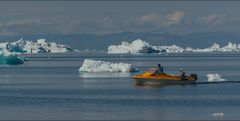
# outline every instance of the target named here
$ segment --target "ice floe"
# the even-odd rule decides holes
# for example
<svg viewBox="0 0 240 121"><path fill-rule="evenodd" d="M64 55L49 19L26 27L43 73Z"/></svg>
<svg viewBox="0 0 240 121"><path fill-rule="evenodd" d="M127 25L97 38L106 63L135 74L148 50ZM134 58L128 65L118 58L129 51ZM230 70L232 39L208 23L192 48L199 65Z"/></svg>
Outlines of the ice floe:
<svg viewBox="0 0 240 121"><path fill-rule="evenodd" d="M0 48L5 49L6 49L11 52L28 53L59 53L72 52L73 50L70 46L61 44L58 44L54 42L48 42L44 39L38 39L37 42L30 41L28 40L21 39L15 42L9 43L11 42L0 43Z"/></svg>
<svg viewBox="0 0 240 121"><path fill-rule="evenodd" d="M84 72L135 72L139 70L132 65L133 64L123 63L115 63L103 61L97 60L85 59L82 65L79 70L79 71Z"/></svg>
<svg viewBox="0 0 240 121"><path fill-rule="evenodd" d="M176 45L166 46L155 46L151 45L145 41L141 40L142 39L138 39L131 42L132 43L126 42L122 42L122 44L120 45L110 45L108 48L108 53L112 53L119 54L128 53L132 54L141 53L156 53L163 52L172 53L191 52L240 52L240 44L236 44L229 42L228 45L222 47L221 48L219 44L215 43L210 47L201 49L200 48L196 48L196 49L191 47L183 48Z"/></svg>

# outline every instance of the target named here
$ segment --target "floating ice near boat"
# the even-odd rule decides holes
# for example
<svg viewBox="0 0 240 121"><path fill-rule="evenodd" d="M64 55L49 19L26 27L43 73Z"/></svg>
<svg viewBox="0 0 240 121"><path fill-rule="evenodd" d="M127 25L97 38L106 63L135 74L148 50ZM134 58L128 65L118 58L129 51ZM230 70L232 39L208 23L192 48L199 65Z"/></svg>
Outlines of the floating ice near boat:
<svg viewBox="0 0 240 121"><path fill-rule="evenodd" d="M190 47L184 48L180 47L176 45L168 46L155 46L151 45L145 41L141 40L142 39L138 39L133 41L131 42L133 43L124 42L123 41L121 45L110 45L108 48L108 53L118 54L131 53L129 54L144 53L157 53L162 52L173 53L192 52L240 52L240 44L234 44L230 42L229 41L228 45L222 47L221 48L219 44L215 43L210 47L201 49L199 48L195 49Z"/></svg>
<svg viewBox="0 0 240 121"><path fill-rule="evenodd" d="M121 63L114 63L103 61L97 60L85 59L82 65L79 70L79 71L84 72L135 72L139 70L132 65L133 64Z"/></svg>
<svg viewBox="0 0 240 121"><path fill-rule="evenodd" d="M0 43L0 48L5 49L6 49L11 52L29 53L59 53L72 52L73 50L72 48L67 45L59 44L58 44L54 42L48 42L44 39L40 39L35 42L21 39L15 42L10 43L8 42L4 43Z"/></svg>
<svg viewBox="0 0 240 121"><path fill-rule="evenodd" d="M221 78L221 75L217 74L207 74L208 80L208 82L217 82L226 81L226 79Z"/></svg>

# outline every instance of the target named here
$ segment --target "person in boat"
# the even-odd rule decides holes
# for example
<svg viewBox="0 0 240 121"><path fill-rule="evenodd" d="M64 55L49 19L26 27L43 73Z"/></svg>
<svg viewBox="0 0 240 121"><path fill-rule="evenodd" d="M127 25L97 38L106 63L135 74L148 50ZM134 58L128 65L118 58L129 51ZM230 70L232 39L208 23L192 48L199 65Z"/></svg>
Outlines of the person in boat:
<svg viewBox="0 0 240 121"><path fill-rule="evenodd" d="M164 72L164 70L162 66L160 65L162 64L158 64L158 66L159 74L163 74Z"/></svg>
<svg viewBox="0 0 240 121"><path fill-rule="evenodd" d="M181 80L186 80L185 71L182 69L180 69L180 76Z"/></svg>
<svg viewBox="0 0 240 121"><path fill-rule="evenodd" d="M158 74L164 74L164 70L162 66L161 65L161 64L156 65L159 67L157 68L159 69L155 70L155 72L151 75L154 76Z"/></svg>

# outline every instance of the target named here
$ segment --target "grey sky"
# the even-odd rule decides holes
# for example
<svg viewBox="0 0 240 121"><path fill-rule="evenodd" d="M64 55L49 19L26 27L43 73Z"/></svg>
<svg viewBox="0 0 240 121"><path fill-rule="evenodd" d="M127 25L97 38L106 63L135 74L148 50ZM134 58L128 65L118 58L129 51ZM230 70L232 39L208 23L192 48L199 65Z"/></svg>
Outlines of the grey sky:
<svg viewBox="0 0 240 121"><path fill-rule="evenodd" d="M100 34L105 33L111 33L124 31L143 32L155 31L160 32L167 32L180 34L185 33L209 31L239 31L240 15L239 13L240 9L240 2L230 2L224 1L212 2L208 1L202 2L178 2L174 1L168 2L164 1L138 2L130 1L132 2L102 2L86 2L62 1L54 2L56 1L48 2L41 1L33 2L7 2L2 1L0 4L0 35L9 35L36 34L65 34L88 33Z"/></svg>

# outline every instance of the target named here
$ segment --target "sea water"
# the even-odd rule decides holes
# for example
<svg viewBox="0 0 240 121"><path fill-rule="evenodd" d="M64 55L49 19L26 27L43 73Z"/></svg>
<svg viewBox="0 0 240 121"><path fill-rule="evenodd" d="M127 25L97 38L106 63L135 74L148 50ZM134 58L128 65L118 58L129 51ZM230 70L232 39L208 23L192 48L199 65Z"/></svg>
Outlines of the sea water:
<svg viewBox="0 0 240 121"><path fill-rule="evenodd" d="M240 119L239 110L240 112L240 82L240 54L234 53L219 54L217 53L209 54L205 53L197 54L138 54L134 55L114 54L107 54L103 52L81 52L79 53L55 54L41 54L33 55L29 54L23 55L29 59L28 64L16 65L0 65L0 120L28 120L70 120L163 120L171 120L214 119ZM187 74L195 73L198 74L198 79L197 84L188 85L148 86L137 86L131 76L142 73L150 68L154 68L159 63L162 65L166 73L175 74L179 74L179 69L183 68ZM87 73L78 71L85 58L114 62L123 62L132 64L137 67L140 71L136 73ZM219 74L226 80L222 82L214 82L208 83L206 74Z"/></svg>

